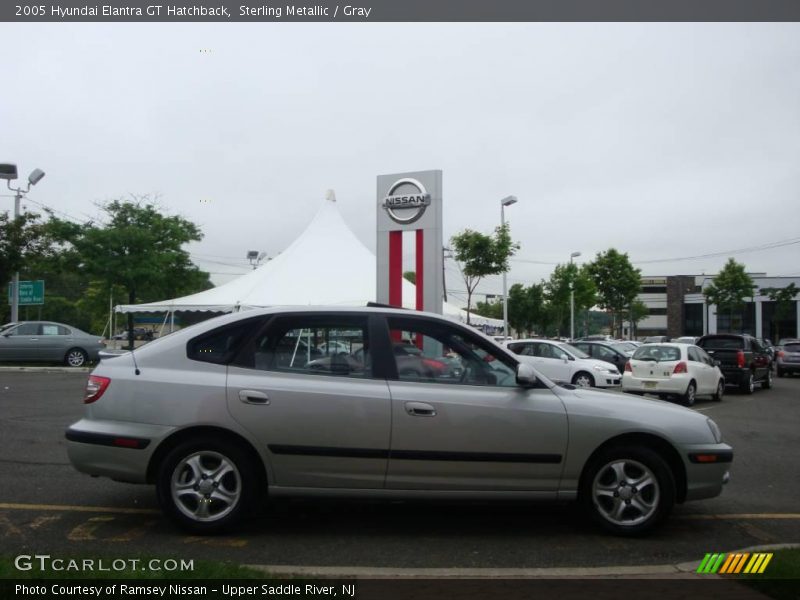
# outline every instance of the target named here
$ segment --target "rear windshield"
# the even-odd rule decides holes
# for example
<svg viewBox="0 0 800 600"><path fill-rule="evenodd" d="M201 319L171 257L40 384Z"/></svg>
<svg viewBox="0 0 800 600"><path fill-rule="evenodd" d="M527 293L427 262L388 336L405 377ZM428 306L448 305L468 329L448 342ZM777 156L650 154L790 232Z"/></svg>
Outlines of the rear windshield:
<svg viewBox="0 0 800 600"><path fill-rule="evenodd" d="M654 360L659 362L672 361L676 361L680 360L680 349L676 347L656 345L650 345L640 346L633 354L632 359L639 360Z"/></svg>
<svg viewBox="0 0 800 600"><path fill-rule="evenodd" d="M697 345L706 348L726 350L726 349L737 350L744 348L744 338L734 337L715 337L711 338L700 340Z"/></svg>
<svg viewBox="0 0 800 600"><path fill-rule="evenodd" d="M800 343L790 343L792 344L787 344L784 346L784 350L788 352L796 353L800 353Z"/></svg>

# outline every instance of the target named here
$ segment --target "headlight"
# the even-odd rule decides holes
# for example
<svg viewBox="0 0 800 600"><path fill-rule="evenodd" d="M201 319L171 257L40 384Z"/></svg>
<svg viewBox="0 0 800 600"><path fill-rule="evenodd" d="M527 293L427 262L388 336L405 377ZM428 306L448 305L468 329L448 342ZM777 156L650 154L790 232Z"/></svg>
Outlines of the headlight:
<svg viewBox="0 0 800 600"><path fill-rule="evenodd" d="M617 369L613 367L610 367L606 368L598 365L593 365L593 369L600 372L605 372L614 375L618 375L619 373Z"/></svg>
<svg viewBox="0 0 800 600"><path fill-rule="evenodd" d="M716 443L722 443L723 439L721 431L717 424L713 420L708 417L707 422L708 426L711 431Z"/></svg>

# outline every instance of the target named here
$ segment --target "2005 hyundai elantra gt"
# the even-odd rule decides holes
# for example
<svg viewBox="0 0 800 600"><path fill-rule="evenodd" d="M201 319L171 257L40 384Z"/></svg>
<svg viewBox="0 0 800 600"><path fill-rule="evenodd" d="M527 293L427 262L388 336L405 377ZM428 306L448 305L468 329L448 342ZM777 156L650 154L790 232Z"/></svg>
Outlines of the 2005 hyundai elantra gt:
<svg viewBox="0 0 800 600"><path fill-rule="evenodd" d="M694 411L659 401L588 389L557 386L479 332L436 315L385 308L311 308L258 310L219 317L162 338L130 353L103 359L86 383L86 416L66 430L70 461L81 472L128 482L154 483L162 509L179 525L202 534L228 529L271 495L310 495L578 500L599 525L618 534L641 534L661 523L676 502L716 497L727 480L733 453L713 421Z"/></svg>

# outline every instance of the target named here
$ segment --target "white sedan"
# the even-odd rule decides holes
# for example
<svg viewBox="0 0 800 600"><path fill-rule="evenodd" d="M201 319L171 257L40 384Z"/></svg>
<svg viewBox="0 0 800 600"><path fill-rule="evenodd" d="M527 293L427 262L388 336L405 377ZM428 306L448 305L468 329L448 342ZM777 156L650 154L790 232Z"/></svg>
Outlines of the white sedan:
<svg viewBox="0 0 800 600"><path fill-rule="evenodd" d="M703 349L693 345L677 343L662 343L658 344L647 344L637 349L626 365L622 380L622 391L641 395L647 393L665 397L679 396L686 406L693 406L697 395L709 395L716 401L721 401L724 393L725 385L724 377L716 361L709 356Z"/></svg>
<svg viewBox="0 0 800 600"><path fill-rule="evenodd" d="M610 387L620 385L621 376L617 368L613 364L591 358L586 353L564 342L547 340L529 339L525 340L516 340L505 344L511 351L518 355L520 361L531 364L540 372L553 381L569 383L582 387Z"/></svg>

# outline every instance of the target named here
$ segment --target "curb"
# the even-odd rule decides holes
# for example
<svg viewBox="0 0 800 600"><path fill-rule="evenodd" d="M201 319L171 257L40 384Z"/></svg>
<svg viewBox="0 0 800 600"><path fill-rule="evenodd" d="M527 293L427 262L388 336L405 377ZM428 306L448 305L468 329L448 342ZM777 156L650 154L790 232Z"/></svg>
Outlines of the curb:
<svg viewBox="0 0 800 600"><path fill-rule="evenodd" d="M49 366L35 367L23 366L19 367L13 366L0 366L0 372L24 372L65 373L89 373L94 367L64 367Z"/></svg>
<svg viewBox="0 0 800 600"><path fill-rule="evenodd" d="M406 568L339 566L259 565L243 565L247 567L281 577L380 579L386 578L399 579L609 579L623 578L634 579L687 579L717 577L719 575L700 574L696 572L702 560L674 564L633 566L529 568ZM730 551L730 553L755 552L796 548L800 548L800 543L783 543L756 546Z"/></svg>

